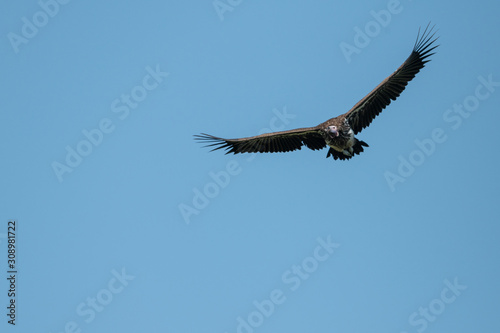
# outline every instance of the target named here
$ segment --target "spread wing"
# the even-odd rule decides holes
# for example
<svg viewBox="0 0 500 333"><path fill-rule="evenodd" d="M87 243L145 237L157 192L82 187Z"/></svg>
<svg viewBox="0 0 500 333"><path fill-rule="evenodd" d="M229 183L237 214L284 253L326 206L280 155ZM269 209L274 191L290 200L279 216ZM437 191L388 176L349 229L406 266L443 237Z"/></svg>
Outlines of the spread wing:
<svg viewBox="0 0 500 333"><path fill-rule="evenodd" d="M240 153L254 153L258 152L263 153L286 152L296 150L300 150L303 145L313 150L323 149L326 145L325 141L319 132L317 127L311 127L309 128L301 128L292 130L263 134L251 137L234 139L225 139L202 133L201 135L195 135L195 139L208 144L207 147L215 147L211 150L217 150L222 148L226 150L226 154L231 153L237 154Z"/></svg>
<svg viewBox="0 0 500 333"><path fill-rule="evenodd" d="M424 66L430 59L427 58L435 53L431 53L438 45L432 45L437 39L437 37L433 39L435 33L432 32L433 28L428 25L420 38L420 29L412 52L403 64L392 74L361 100L349 111L345 115L349 123L355 134L360 132L371 123L376 116L387 106L400 95L407 85Z"/></svg>

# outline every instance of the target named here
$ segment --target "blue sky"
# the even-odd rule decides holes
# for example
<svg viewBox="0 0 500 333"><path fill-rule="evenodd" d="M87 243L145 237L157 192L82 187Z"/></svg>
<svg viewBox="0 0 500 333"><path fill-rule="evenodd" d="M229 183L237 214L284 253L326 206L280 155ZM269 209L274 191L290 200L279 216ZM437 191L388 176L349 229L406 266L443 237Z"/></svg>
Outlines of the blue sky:
<svg viewBox="0 0 500 333"><path fill-rule="evenodd" d="M16 219L16 326L7 323L8 279L0 283L1 332L368 332L498 332L499 281L499 178L496 139L500 85L498 4L493 1L481 2L432 1L278 2L234 0L206 1L150 1L138 4L44 0L0 3L0 41L2 84L1 99L0 268L7 278L7 222ZM440 45L432 59L401 95L358 137L371 146L347 163L325 158L327 151L302 150L286 154L226 155L203 148L192 139L201 132L229 138L251 136L264 131L313 126L345 112L401 64L411 52L419 27L435 23Z"/></svg>

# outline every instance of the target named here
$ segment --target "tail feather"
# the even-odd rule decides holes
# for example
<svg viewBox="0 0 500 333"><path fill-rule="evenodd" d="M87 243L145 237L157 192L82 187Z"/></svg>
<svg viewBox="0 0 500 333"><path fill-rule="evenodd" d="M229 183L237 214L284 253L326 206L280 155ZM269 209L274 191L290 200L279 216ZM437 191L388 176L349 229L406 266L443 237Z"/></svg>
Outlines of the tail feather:
<svg viewBox="0 0 500 333"><path fill-rule="evenodd" d="M369 145L363 141L356 139L355 143L352 148L353 148L353 151L351 155L347 155L342 152L338 152L338 151L330 147L326 157L328 158L328 157L332 156L334 160L340 159L341 160L348 160L352 158L355 155L359 154L364 151L364 147L369 147Z"/></svg>

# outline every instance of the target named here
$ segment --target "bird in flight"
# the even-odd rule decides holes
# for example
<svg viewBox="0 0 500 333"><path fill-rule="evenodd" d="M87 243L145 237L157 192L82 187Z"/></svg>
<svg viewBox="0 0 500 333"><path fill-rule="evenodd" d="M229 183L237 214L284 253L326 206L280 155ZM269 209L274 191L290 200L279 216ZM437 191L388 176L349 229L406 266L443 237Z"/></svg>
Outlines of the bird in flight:
<svg viewBox="0 0 500 333"><path fill-rule="evenodd" d="M410 55L400 67L383 81L346 113L326 121L314 127L302 128L259 135L251 137L232 139L226 139L206 134L195 135L195 139L207 144L208 147L215 147L211 150L225 149L227 153L263 153L286 152L298 150L303 146L313 150L318 150L329 147L326 158L332 156L334 160L348 160L364 151L363 147L368 147L367 143L354 137L371 123L376 116L394 100L399 96L406 86L425 65L430 59L431 53L438 45L433 44L439 37L434 38L435 32L428 25L420 36L420 29L413 49Z"/></svg>

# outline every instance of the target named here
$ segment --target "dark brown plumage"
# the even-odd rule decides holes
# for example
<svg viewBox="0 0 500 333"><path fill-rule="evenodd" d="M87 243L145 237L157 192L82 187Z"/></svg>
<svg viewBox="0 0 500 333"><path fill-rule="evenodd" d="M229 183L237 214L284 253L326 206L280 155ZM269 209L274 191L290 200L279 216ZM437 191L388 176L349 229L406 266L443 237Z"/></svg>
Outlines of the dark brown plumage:
<svg viewBox="0 0 500 333"><path fill-rule="evenodd" d="M428 25L420 37L420 32L410 55L403 64L345 114L330 119L314 127L302 128L285 131L264 134L251 137L235 139L225 139L206 134L195 135L195 139L206 143L215 148L212 150L225 149L227 154L266 152L286 152L296 150L300 150L303 145L312 150L318 150L329 146L327 158L331 156L336 160L347 160L362 152L369 145L353 136L366 128L381 111L400 95L407 85L430 59L431 53L438 45L432 45L438 38L434 38L433 28Z"/></svg>

